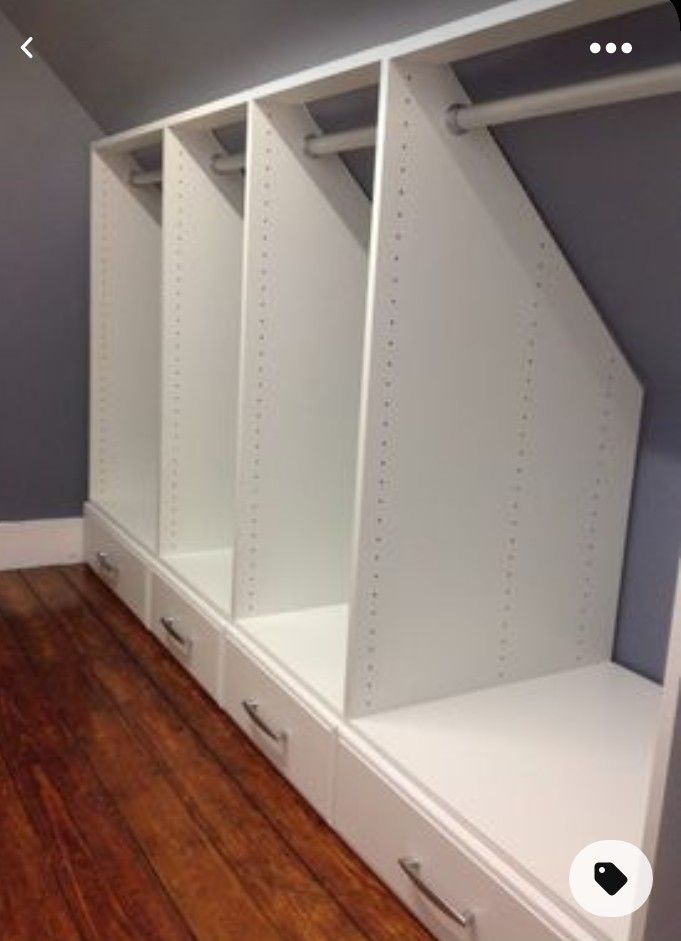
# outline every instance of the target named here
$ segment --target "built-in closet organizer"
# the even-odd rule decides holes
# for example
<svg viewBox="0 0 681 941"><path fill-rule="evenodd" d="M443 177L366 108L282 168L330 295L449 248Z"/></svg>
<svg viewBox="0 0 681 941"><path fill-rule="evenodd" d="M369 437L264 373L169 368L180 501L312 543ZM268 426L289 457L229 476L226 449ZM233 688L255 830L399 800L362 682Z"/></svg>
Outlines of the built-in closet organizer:
<svg viewBox="0 0 681 941"><path fill-rule="evenodd" d="M560 938L638 939L632 917L598 919L577 907L567 881L573 857L588 843L617 838L644 847L662 694L660 687L611 661L642 396L642 388L486 129L452 134L452 108L467 102L449 63L427 64L407 58L387 65L385 117L375 265L370 312L370 364L363 409L364 432L358 560L349 636L347 722L340 731L335 821L339 830L440 938L519 939L535 935L510 921L505 934L497 920L502 911L470 868L472 859L495 869L497 881L528 904ZM436 910L403 862L416 859L419 878L454 911L471 911L469 930ZM450 839L451 866L443 846L442 827Z"/></svg>
<svg viewBox="0 0 681 941"><path fill-rule="evenodd" d="M458 61L642 6L648 0L524 0L98 142L93 149L91 482L84 520L87 561L295 786L442 941L677 941L674 790L681 783L681 763L673 752L681 663L681 602L672 629L666 680L661 688L611 661L643 389L488 132L474 127L455 73ZM642 846L656 868L651 902L631 918L599 920L576 907L567 884L572 858L586 843L621 838Z"/></svg>
<svg viewBox="0 0 681 941"><path fill-rule="evenodd" d="M242 727L258 741L307 796L325 794L312 802L328 814L332 779L333 731L343 707L360 398L367 287L367 253L369 240L378 67L337 76L251 104L247 204L247 241L239 478L239 502L234 613L240 638L250 652L273 663L275 671L306 692L324 731L316 735L308 711L282 702L276 685L233 656L226 659L225 705ZM314 768L318 781L308 781Z"/></svg>

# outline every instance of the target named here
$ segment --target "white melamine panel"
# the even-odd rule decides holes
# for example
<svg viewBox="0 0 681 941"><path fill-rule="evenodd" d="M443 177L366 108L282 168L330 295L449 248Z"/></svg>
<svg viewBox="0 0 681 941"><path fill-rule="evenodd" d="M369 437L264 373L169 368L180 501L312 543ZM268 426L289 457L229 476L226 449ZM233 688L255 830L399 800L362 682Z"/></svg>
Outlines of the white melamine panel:
<svg viewBox="0 0 681 941"><path fill-rule="evenodd" d="M242 619L239 623L252 639L330 706L340 713L343 709L347 651L348 605L334 605Z"/></svg>
<svg viewBox="0 0 681 941"><path fill-rule="evenodd" d="M216 175L210 168L211 157L221 149L209 131L166 130L164 141L164 259L162 495L161 508L161 553L165 556L224 553L234 544L238 377L243 231L243 175ZM225 569L215 600L223 603L231 581L231 570ZM212 579L201 579L203 590L212 585Z"/></svg>
<svg viewBox="0 0 681 941"><path fill-rule="evenodd" d="M305 137L317 129L304 106L271 104L250 107L247 182L247 239L242 404L239 465L239 511L235 611L239 617L345 602L348 596L350 542L354 503L359 397L366 290L366 245L369 223L369 203L338 157L310 158L303 153Z"/></svg>
<svg viewBox="0 0 681 941"><path fill-rule="evenodd" d="M355 721L354 728L447 811L568 909L575 906L567 883L572 858L587 844L603 839L620 839L642 846L662 693L659 686L609 662L374 715ZM593 919L594 926L614 941L627 941L631 918Z"/></svg>
<svg viewBox="0 0 681 941"><path fill-rule="evenodd" d="M113 154L105 156L95 153L92 159L92 293L91 380L91 497L146 547L154 552L158 544L159 370L161 263L161 195L158 187L133 188L129 184L129 172L137 164L127 155Z"/></svg>
<svg viewBox="0 0 681 941"><path fill-rule="evenodd" d="M423 812L383 779L376 769L365 763L353 749L341 739L338 749L334 817L334 824L341 835L429 929L435 937L444 941L473 938L477 941L557 941L560 937L490 875L446 833L427 820ZM441 901L471 921L468 927L461 927L436 907L410 880L400 866L400 859L418 860L422 879ZM579 941L586 941L583 933Z"/></svg>
<svg viewBox="0 0 681 941"><path fill-rule="evenodd" d="M275 766L314 807L326 819L330 817L333 781L336 729L321 717L311 712L281 681L279 677L275 677L250 653L228 640L226 644L223 678L222 705L234 720L258 746ZM258 722L254 720L248 709L255 710Z"/></svg>
<svg viewBox="0 0 681 941"><path fill-rule="evenodd" d="M449 67L390 65L377 218L369 380L364 401L365 432L357 584L350 630L349 711L357 714L609 659L612 645L641 399L639 385L491 137L482 131L454 138L444 127L446 108L463 95Z"/></svg>

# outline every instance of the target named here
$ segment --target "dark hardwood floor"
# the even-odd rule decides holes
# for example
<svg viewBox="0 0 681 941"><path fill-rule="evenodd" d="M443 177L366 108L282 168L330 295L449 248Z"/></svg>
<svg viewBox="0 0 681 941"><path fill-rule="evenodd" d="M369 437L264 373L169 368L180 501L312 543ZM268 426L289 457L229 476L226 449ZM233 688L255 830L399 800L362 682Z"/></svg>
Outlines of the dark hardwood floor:
<svg viewBox="0 0 681 941"><path fill-rule="evenodd" d="M83 566L0 573L0 940L5 941L288 941L425 941L430 937L291 788L106 587Z"/></svg>

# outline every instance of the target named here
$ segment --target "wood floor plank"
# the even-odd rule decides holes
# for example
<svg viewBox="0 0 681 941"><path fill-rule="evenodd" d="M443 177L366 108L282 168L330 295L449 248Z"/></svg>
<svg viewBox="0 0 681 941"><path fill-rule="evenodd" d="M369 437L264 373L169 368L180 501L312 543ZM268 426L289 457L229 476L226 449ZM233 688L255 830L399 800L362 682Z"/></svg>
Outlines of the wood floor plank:
<svg viewBox="0 0 681 941"><path fill-rule="evenodd" d="M69 655L71 642L22 579L0 574L0 609L26 652L55 713L74 733L99 777L198 941L275 941L280 937L246 891L168 783L162 766L150 755L88 673L82 658ZM71 691L67 697L60 695L64 685Z"/></svg>
<svg viewBox="0 0 681 941"><path fill-rule="evenodd" d="M62 575L54 570L41 569L24 575L34 591L56 618L73 646L73 654L84 659L88 673L96 679L163 768L169 781L223 856L232 864L254 901L264 909L280 934L289 941L361 941L366 937L279 835L191 729L182 722L155 685L142 672Z"/></svg>
<svg viewBox="0 0 681 941"><path fill-rule="evenodd" d="M276 774L266 760L233 723L229 722L179 665L168 655L159 654L159 644L86 566L68 566L60 570L135 661L149 676L188 726L207 744L223 768L255 802L270 823L372 941L427 941L430 935L296 793L283 778Z"/></svg>
<svg viewBox="0 0 681 941"><path fill-rule="evenodd" d="M42 851L52 864L54 873L81 935L87 941L155 941L160 938L176 941L194 941L191 935L160 888L136 845L129 839L110 800L73 738L56 721L52 704L45 700L43 684L38 682L4 619L0 616L0 750L29 819L40 840ZM65 687L60 695L70 695Z"/></svg>
<svg viewBox="0 0 681 941"><path fill-rule="evenodd" d="M51 865L51 856L44 853L40 841L27 816L4 761L0 757L0 856L2 877L0 881L0 941L35 941L38 937L50 941L82 941Z"/></svg>

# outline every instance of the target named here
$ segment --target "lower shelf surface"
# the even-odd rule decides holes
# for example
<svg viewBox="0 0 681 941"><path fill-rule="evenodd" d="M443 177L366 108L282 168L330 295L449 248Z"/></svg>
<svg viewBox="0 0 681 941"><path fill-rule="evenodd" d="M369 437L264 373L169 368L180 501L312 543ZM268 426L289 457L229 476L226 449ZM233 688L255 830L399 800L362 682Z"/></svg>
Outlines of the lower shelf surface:
<svg viewBox="0 0 681 941"><path fill-rule="evenodd" d="M584 846L598 840L619 839L641 846L653 759L661 688L615 664L607 663L391 711L358 720L352 725L440 804L503 855L521 867L532 880L572 908L574 904L567 879L573 858ZM631 918L589 918L614 941L628 941Z"/></svg>
<svg viewBox="0 0 681 941"><path fill-rule="evenodd" d="M172 554L164 557L164 561L179 574L182 579L209 603L225 613L229 613L231 606L232 571L233 561L233 548L227 548Z"/></svg>
<svg viewBox="0 0 681 941"><path fill-rule="evenodd" d="M299 610L271 615L246 618L240 622L241 626L266 652L270 654L336 711L342 711L344 695L348 623L348 606L341 604Z"/></svg>

